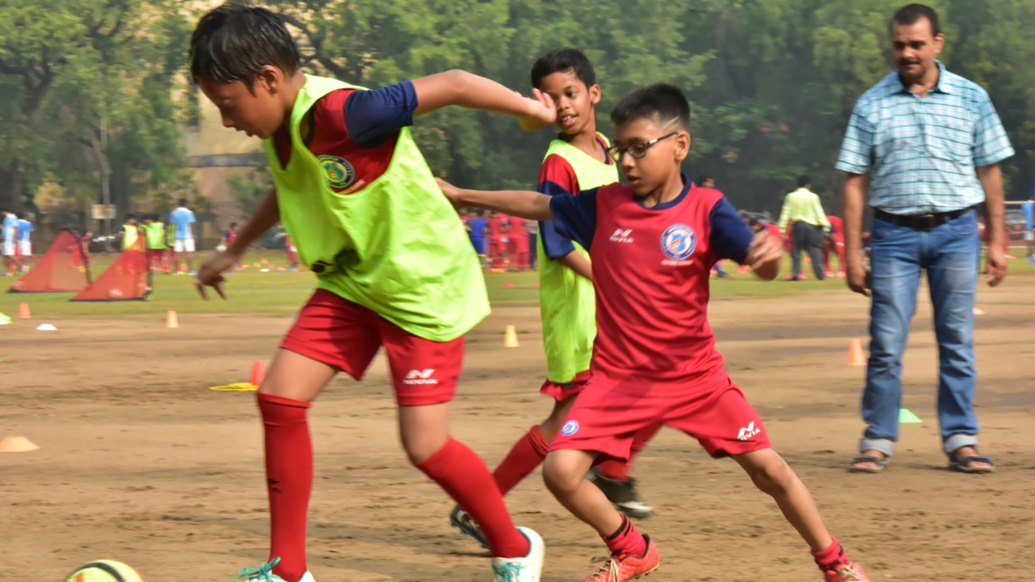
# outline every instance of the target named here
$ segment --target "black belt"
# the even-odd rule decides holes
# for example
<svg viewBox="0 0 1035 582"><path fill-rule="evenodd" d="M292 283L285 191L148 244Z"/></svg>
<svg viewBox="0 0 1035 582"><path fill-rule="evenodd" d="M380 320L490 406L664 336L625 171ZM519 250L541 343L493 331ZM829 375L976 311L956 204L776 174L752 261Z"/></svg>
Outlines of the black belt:
<svg viewBox="0 0 1035 582"><path fill-rule="evenodd" d="M879 209L875 209L875 218L887 222L919 230L931 230L941 225L956 219L971 211L973 207L968 207L961 209L948 212L913 215L898 215L889 213Z"/></svg>

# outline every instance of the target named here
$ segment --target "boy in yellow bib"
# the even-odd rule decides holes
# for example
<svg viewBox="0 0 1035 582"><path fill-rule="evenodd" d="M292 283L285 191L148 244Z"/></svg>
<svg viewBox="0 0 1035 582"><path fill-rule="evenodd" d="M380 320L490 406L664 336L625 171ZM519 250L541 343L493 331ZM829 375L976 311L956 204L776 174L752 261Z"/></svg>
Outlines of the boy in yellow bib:
<svg viewBox="0 0 1035 582"><path fill-rule="evenodd" d="M477 257L453 209L444 197L409 132L413 118L452 104L516 116L525 130L537 130L552 122L557 114L549 97L526 98L494 82L458 70L370 91L335 80L302 74L297 48L280 18L266 9L226 4L202 17L191 40L191 73L204 93L219 108L225 126L264 139L275 186L229 248L204 264L195 283L203 295L210 285L223 297L224 272L232 268L250 244L279 221L296 244L300 260L319 276L318 288L286 336L257 395L265 429L266 468L271 516L271 550L268 563L240 572L245 581L313 582L305 558L306 515L312 482L313 460L306 414L311 402L339 370L359 379L380 347L385 346L395 386L402 443L412 463L437 483L473 517L485 533L492 552L494 577L497 582L538 582L544 555L543 541L534 531L514 526L491 474L478 456L448 433L448 410L461 368L464 334L490 312Z"/></svg>

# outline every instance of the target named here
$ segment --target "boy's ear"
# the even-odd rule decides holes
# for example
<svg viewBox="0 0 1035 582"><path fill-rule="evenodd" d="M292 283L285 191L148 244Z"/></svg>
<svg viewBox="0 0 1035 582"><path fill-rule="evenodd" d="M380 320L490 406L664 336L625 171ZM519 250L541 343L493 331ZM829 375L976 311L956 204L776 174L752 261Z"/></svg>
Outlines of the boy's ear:
<svg viewBox="0 0 1035 582"><path fill-rule="evenodd" d="M690 149L692 140L690 134L685 130L680 130L678 134L672 138L675 140L675 153L677 161L681 163L688 156Z"/></svg>
<svg viewBox="0 0 1035 582"><path fill-rule="evenodd" d="M595 106L600 103L601 97L601 88L597 83L588 88L589 92L590 100L591 104Z"/></svg>
<svg viewBox="0 0 1035 582"><path fill-rule="evenodd" d="M271 65L264 65L256 75L254 85L262 88L271 94L275 94L282 89L284 78L284 74L282 70Z"/></svg>

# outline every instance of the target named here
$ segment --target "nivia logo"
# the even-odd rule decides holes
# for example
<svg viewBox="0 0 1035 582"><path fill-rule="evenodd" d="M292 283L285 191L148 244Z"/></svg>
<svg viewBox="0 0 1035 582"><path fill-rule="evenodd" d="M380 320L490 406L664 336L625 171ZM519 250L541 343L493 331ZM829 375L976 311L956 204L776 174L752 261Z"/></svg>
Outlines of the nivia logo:
<svg viewBox="0 0 1035 582"><path fill-rule="evenodd" d="M761 432L760 429L755 427L754 421L751 421L746 428L745 426L739 430L738 439L742 441L745 441L750 439Z"/></svg>
<svg viewBox="0 0 1035 582"><path fill-rule="evenodd" d="M438 380L431 377L435 374L435 369L418 370L414 369L407 373L406 377L404 378L403 383L409 385L429 385L438 384Z"/></svg>
<svg viewBox="0 0 1035 582"><path fill-rule="evenodd" d="M615 230L614 234L610 238L610 242L625 243L633 243L634 239L631 237L632 229L622 229L620 228Z"/></svg>

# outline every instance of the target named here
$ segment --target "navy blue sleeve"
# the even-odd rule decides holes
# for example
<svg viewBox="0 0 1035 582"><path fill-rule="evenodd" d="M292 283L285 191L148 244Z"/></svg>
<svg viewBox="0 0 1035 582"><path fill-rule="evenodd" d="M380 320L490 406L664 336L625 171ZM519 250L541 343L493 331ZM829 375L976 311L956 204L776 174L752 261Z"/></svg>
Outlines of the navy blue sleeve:
<svg viewBox="0 0 1035 582"><path fill-rule="evenodd" d="M754 237L754 232L744 221L732 204L723 196L712 209L709 216L710 228L710 242L712 250L719 259L731 259L742 264L746 258L749 247Z"/></svg>
<svg viewBox="0 0 1035 582"><path fill-rule="evenodd" d="M555 259L566 256L576 249L570 238L560 235L553 220L539 221L539 230L545 254L548 258ZM572 195L566 188L551 181L543 181L537 187L537 192L555 197Z"/></svg>
<svg viewBox="0 0 1035 582"><path fill-rule="evenodd" d="M583 191L574 196L555 196L551 198L550 207L557 233L576 241L589 251L595 234L597 219L597 195L599 188L589 190Z"/></svg>
<svg viewBox="0 0 1035 582"><path fill-rule="evenodd" d="M365 148L375 147L400 128L412 125L414 113L417 107L417 97L412 81L405 81L397 84L373 90L361 90L352 92L346 100L344 108L345 123L351 140L358 145Z"/></svg>

